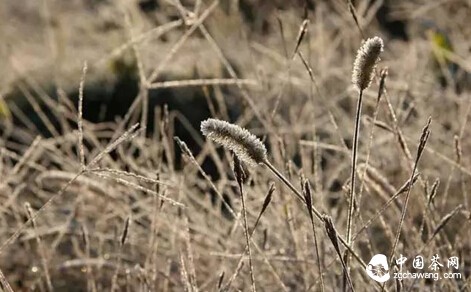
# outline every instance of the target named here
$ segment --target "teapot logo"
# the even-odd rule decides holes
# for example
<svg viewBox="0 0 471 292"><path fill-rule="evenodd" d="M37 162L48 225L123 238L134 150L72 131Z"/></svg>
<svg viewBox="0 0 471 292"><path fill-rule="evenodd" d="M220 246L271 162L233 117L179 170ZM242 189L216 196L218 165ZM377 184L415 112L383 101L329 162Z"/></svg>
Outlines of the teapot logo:
<svg viewBox="0 0 471 292"><path fill-rule="evenodd" d="M372 257L366 268L366 272L369 276L369 277L378 282L383 283L390 279L390 277L388 265L387 258L385 255L381 254L377 254Z"/></svg>

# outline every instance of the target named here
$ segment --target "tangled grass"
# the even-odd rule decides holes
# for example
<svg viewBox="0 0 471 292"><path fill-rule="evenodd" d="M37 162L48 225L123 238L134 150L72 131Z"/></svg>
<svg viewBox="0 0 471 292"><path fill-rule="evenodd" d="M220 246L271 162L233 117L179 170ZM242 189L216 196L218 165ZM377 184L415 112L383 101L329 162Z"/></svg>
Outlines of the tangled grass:
<svg viewBox="0 0 471 292"><path fill-rule="evenodd" d="M161 7L152 14L136 11L136 7L109 3L100 4L84 15L95 27L86 27L81 15L65 14L66 6L45 5L45 14L58 22L45 22L44 29L50 39L44 43L55 48L36 71L27 69L29 57L21 54L23 42L10 57L13 75L9 84L0 83L0 93L12 115L1 117L0 164L0 282L4 291L249 291L425 290L468 291L471 284L470 207L471 141L467 124L471 108L469 91L457 91L438 82L429 60L432 50L421 33L414 30L414 19L428 15L448 30L455 43L452 59L466 71L469 63L469 29L458 24L470 14L467 0L433 5L425 1L399 1L389 7L411 26L408 42L390 37L375 17L383 7L358 3L312 1L315 7L308 7L307 21L300 5L256 15L260 22L250 22L241 7L216 1L195 1L194 6L174 1L156 1ZM375 253L387 256L391 276L400 269L395 260L403 255L409 259L402 268L414 272L411 259L420 254L428 261L437 253L444 265L441 272L460 272L461 278L437 280L419 279L388 280L384 285L372 280L364 270ZM93 111L99 116L114 106L123 107L118 98L100 108L89 107L93 98L89 85L98 80L99 87L113 78L135 80L133 96L128 96L127 87L114 87L131 100L123 116L91 122L85 118ZM384 51L378 64L379 38L373 39L374 59L353 61L363 38L376 35L384 39ZM69 42L57 36L63 15L69 16L69 25L63 27L64 33L86 31L104 41L98 45L85 34ZM459 270L446 267L446 258L459 256ZM171 92L174 99L168 106L153 102ZM34 38L33 52L47 52ZM368 72L357 69L352 86L351 71L354 63ZM54 92L47 91L45 77L53 80ZM108 19L106 29L98 30L100 17ZM120 72L107 76L107 63ZM11 20L11 31L21 31L21 26Z"/></svg>

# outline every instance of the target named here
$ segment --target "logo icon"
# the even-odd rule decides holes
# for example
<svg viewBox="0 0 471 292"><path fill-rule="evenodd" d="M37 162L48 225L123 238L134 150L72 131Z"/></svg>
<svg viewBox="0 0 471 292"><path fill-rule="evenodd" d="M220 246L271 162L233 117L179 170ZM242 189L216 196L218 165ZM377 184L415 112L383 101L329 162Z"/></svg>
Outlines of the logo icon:
<svg viewBox="0 0 471 292"><path fill-rule="evenodd" d="M369 277L378 282L383 283L390 279L389 269L388 265L387 258L385 255L381 254L377 254L372 257L366 268L366 273L367 273Z"/></svg>

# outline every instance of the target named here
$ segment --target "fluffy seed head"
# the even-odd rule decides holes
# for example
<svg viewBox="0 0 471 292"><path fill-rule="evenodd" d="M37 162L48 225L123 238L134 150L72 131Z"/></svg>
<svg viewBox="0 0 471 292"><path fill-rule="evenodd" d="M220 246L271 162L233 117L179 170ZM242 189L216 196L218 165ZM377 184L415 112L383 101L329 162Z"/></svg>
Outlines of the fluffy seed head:
<svg viewBox="0 0 471 292"><path fill-rule="evenodd" d="M228 122L216 119L207 119L201 123L201 133L208 138L224 147L234 152L238 158L254 166L262 163L267 160L267 151L263 143L254 135L247 130L236 125L228 123Z"/></svg>
<svg viewBox="0 0 471 292"><path fill-rule="evenodd" d="M383 40L378 37L374 37L368 39L360 48L357 53L353 68L352 81L359 91L364 90L370 86L372 80L375 67L377 62L378 62L380 53L383 51Z"/></svg>

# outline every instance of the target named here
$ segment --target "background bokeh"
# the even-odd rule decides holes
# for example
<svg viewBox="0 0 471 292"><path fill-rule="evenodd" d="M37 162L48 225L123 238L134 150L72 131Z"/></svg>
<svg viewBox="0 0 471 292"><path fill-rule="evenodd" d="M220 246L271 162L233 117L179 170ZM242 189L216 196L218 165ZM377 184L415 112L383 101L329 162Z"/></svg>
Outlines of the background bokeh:
<svg viewBox="0 0 471 292"><path fill-rule="evenodd" d="M215 291L231 282L229 290L251 290L248 262L236 273L237 263L245 248L239 191L233 175L231 154L204 139L199 131L201 121L211 116L241 125L264 140L271 161L298 187L303 176L312 185L314 205L332 217L339 234L346 234L350 158L357 93L351 82L352 63L363 39L380 35L385 45L374 83L364 94L359 156L360 180L355 212L355 230L359 231L410 177L422 129L431 116L431 135L417 169L419 177L413 187L396 255L431 257L438 253L442 259L459 256L462 279L434 281L420 280L389 281L384 289L418 289L454 291L471 289L470 227L471 141L468 123L471 106L471 27L471 2L466 0L430 1L383 0L373 1L157 0L125 1L97 0L0 1L0 246L0 270L14 291L100 291L112 289L126 291ZM257 291L336 291L342 289L342 267L321 222L316 222L321 262L319 270L312 234L312 227L304 207L263 166L246 169L249 177L245 187L249 226L255 223L271 183L275 183L276 191L253 236L252 255ZM354 246L366 264L377 252L389 255L405 201L401 195L356 238ZM356 290L382 290L380 286L367 277L361 264L352 259L350 269ZM387 67L386 89L377 104L379 71ZM186 143L196 159L183 155L172 137L177 136ZM83 114L83 149L85 165L81 163L80 134L77 122ZM306 35L298 36L304 19L309 19ZM137 123L135 137L121 136ZM83 88L83 112L79 114L80 83ZM37 217L29 223L26 202Z"/></svg>

